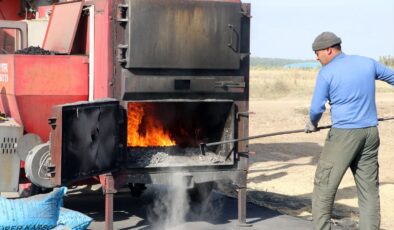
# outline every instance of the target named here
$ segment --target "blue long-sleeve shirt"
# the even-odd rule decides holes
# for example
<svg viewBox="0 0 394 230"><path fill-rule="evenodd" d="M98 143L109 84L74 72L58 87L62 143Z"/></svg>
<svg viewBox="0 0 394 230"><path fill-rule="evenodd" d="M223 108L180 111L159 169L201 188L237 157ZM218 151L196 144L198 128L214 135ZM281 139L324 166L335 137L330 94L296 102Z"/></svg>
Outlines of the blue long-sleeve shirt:
<svg viewBox="0 0 394 230"><path fill-rule="evenodd" d="M317 125L325 109L325 104L328 100L331 107L331 113L332 127L337 128L362 128L374 126L378 125L375 97L375 80L382 80L394 86L394 71L374 60L369 58L353 55L348 55L341 53L336 56L326 65L321 69L318 75L311 104L310 113L310 118L313 124Z"/></svg>

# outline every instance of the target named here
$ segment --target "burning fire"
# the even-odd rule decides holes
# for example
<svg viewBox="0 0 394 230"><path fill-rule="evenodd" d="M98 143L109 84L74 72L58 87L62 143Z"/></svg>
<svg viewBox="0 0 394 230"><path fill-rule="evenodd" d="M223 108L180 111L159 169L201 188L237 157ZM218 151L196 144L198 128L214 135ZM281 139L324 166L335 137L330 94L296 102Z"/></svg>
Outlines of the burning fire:
<svg viewBox="0 0 394 230"><path fill-rule="evenodd" d="M145 110L149 110L149 106L147 103L144 107L142 103L128 103L128 124L127 145L131 147L138 147L161 146L175 146L176 142L171 138L168 132L164 128L161 122L150 113Z"/></svg>

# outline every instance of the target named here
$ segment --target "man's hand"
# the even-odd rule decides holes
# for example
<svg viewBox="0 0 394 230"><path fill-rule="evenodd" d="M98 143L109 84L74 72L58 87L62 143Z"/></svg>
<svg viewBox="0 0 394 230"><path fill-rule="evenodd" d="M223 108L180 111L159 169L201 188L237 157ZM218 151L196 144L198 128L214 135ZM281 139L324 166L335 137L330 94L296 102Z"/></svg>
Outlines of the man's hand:
<svg viewBox="0 0 394 230"><path fill-rule="evenodd" d="M319 131L315 125L309 120L308 121L306 124L305 129L305 133L310 133Z"/></svg>

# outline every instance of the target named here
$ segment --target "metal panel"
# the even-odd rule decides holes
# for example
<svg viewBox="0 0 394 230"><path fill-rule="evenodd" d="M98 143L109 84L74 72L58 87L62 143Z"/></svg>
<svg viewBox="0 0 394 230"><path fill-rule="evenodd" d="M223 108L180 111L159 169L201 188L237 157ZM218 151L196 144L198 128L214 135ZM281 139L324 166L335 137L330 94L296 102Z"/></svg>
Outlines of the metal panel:
<svg viewBox="0 0 394 230"><path fill-rule="evenodd" d="M23 134L23 128L17 123L12 119L8 119L10 120L0 122L0 173L1 177L0 182L0 192L14 192L18 191L19 176L20 170L20 159L16 151L16 144L18 140Z"/></svg>
<svg viewBox="0 0 394 230"><path fill-rule="evenodd" d="M4 113L8 116L14 118L18 123L22 124L21 121L18 105L15 95L15 86L14 65L15 61L14 59L15 55L0 55L0 111Z"/></svg>
<svg viewBox="0 0 394 230"><path fill-rule="evenodd" d="M167 76L165 77L157 76L131 77L125 77L125 87L123 88L124 92L121 92L122 97L123 96L128 93L168 93L173 92L187 94L199 92L198 93L204 92L207 93L243 93L245 87L244 76L209 76L204 77L182 76ZM186 86L182 87L177 86L178 81L188 81Z"/></svg>
<svg viewBox="0 0 394 230"><path fill-rule="evenodd" d="M83 3L82 1L78 1L74 2L68 2L56 4L53 6L53 10L43 44L43 48L47 50L54 51L59 53L63 53L70 54L73 44L82 9Z"/></svg>
<svg viewBox="0 0 394 230"><path fill-rule="evenodd" d="M240 65L239 45L240 41L241 3L226 2L170 0L165 1L159 0L130 0L129 3L128 35L127 58L126 68L165 68L188 69L238 69Z"/></svg>
<svg viewBox="0 0 394 230"><path fill-rule="evenodd" d="M5 20L23 20L25 15L21 15L17 14L21 11L21 2L23 1L0 1L0 19Z"/></svg>
<svg viewBox="0 0 394 230"><path fill-rule="evenodd" d="M115 65L114 65L112 60L114 57L112 56L114 47L111 45L107 45L113 43L112 39L114 39L115 35L111 30L113 21L112 8L112 4L108 4L108 1L94 1L94 5L95 11L100 13L95 13L94 17L95 21L94 36L94 78L94 99L112 97L113 89L112 85L114 81L113 77Z"/></svg>
<svg viewBox="0 0 394 230"><path fill-rule="evenodd" d="M196 171L190 171L189 168L185 169L178 168L176 171L177 174L182 176L189 177L193 183L203 183L211 181L229 180L233 181L236 185L245 181L246 176L246 172L242 171L227 169L216 169L212 173L212 169ZM114 174L115 179L116 181L115 185L117 189L121 189L125 184L131 183L154 184L173 184L173 176L174 170L170 171L163 171L147 174L149 173L138 173L140 172L127 173L127 171L123 171Z"/></svg>
<svg viewBox="0 0 394 230"><path fill-rule="evenodd" d="M51 113L51 107L54 105L68 103L76 101L86 100L88 95L88 60L86 56L48 55L0 55L0 110L8 115L24 126L26 132L38 134L44 141L47 141L50 129L46 122Z"/></svg>
<svg viewBox="0 0 394 230"><path fill-rule="evenodd" d="M53 105L62 104L78 101L87 100L88 94L88 60L86 56L64 55L15 55L14 79L12 79L15 85L15 92L7 91L11 94L15 94L18 107L18 112L26 132L30 133L34 133L40 136L45 143L48 139L50 128L47 124L47 120L51 113L51 109Z"/></svg>
<svg viewBox="0 0 394 230"><path fill-rule="evenodd" d="M15 29L19 31L21 36L21 44L20 46L22 49L27 47L28 43L27 30L27 23L18 21L19 22L13 21L4 21L0 20L0 29L4 28Z"/></svg>
<svg viewBox="0 0 394 230"><path fill-rule="evenodd" d="M42 19L38 20L26 20L26 21L28 28L28 42L29 46L42 46L45 36L45 32L46 32L49 20L47 19Z"/></svg>
<svg viewBox="0 0 394 230"><path fill-rule="evenodd" d="M120 167L121 151L124 145L122 145L122 113L119 107L118 101L109 99L105 101L85 102L61 105L53 108L53 115L50 120L50 124L52 128L50 142L52 163L55 168L52 172L54 177L53 182L54 185L66 184L108 172L116 170Z"/></svg>

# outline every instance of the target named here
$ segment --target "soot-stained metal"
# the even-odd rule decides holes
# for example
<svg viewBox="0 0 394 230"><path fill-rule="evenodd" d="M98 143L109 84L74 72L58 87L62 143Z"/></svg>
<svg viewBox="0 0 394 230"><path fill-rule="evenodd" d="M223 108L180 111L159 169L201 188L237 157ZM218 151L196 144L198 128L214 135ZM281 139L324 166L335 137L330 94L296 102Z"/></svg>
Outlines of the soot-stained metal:
<svg viewBox="0 0 394 230"><path fill-rule="evenodd" d="M221 2L170 0L165 1L159 0L134 0L129 2L127 37L128 43L126 68L148 68L193 69L238 69L240 64L240 51L239 47L240 37L240 22L241 24L240 4L228 3Z"/></svg>

